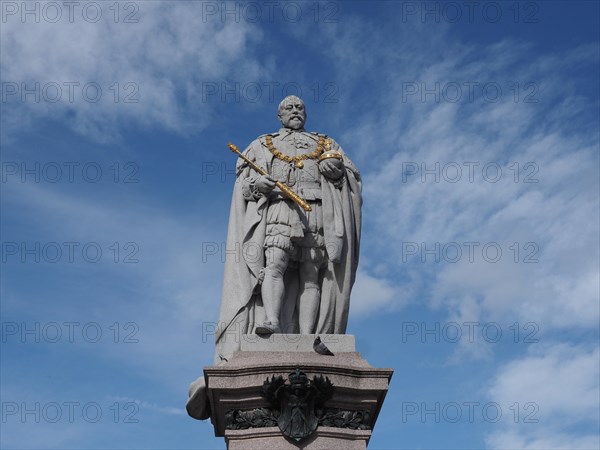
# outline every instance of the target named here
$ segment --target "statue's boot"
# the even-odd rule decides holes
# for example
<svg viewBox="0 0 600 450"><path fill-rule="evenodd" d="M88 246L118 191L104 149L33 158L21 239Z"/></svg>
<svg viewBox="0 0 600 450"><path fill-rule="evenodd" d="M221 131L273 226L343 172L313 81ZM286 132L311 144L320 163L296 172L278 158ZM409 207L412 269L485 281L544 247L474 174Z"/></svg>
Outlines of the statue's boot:
<svg viewBox="0 0 600 450"><path fill-rule="evenodd" d="M279 323L275 322L266 321L261 324L263 325L258 325L256 328L256 334L263 335L269 335L275 333L281 333L281 329Z"/></svg>

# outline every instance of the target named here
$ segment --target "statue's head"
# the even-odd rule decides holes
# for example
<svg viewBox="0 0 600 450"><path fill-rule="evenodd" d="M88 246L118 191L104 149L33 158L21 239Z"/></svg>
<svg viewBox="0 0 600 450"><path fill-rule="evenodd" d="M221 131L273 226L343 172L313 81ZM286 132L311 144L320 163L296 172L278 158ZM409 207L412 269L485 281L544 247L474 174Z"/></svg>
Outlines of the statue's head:
<svg viewBox="0 0 600 450"><path fill-rule="evenodd" d="M283 99L279 105L278 112L278 117L281 122L283 127L296 130L303 128L307 117L304 103L298 96L291 95Z"/></svg>

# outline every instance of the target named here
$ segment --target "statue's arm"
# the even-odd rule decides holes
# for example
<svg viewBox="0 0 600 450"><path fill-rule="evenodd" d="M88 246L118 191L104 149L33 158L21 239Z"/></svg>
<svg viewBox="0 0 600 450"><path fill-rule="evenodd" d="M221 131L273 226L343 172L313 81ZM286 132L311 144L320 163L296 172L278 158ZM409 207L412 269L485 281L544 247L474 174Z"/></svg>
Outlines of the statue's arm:
<svg viewBox="0 0 600 450"><path fill-rule="evenodd" d="M260 175L249 166L244 160L240 158L237 163L236 172L236 182L240 184L243 196L246 201L256 201L264 195L257 189L256 183ZM242 153L252 161L256 161L252 144Z"/></svg>
<svg viewBox="0 0 600 450"><path fill-rule="evenodd" d="M346 171L350 171L354 176L360 177L360 174L358 170L347 154L338 143L334 141L331 149L337 151L342 154L342 159L344 167Z"/></svg>
<svg viewBox="0 0 600 450"><path fill-rule="evenodd" d="M341 188L344 184L348 175L354 178L358 181L360 181L360 173L356 167L341 147L335 140L331 139L332 143L331 150L340 153L342 156L342 160L331 159L323 161L320 165L320 168L322 169L321 164L328 164L335 165L335 168L327 173L325 171L321 170L324 176L332 182L337 189Z"/></svg>

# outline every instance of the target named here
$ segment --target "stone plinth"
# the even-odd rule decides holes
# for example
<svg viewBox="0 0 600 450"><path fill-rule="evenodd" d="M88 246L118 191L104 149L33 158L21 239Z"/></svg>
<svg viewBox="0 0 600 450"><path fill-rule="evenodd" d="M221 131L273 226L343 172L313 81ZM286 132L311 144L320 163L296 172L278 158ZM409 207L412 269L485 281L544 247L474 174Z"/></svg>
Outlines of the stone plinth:
<svg viewBox="0 0 600 450"><path fill-rule="evenodd" d="M285 438L278 427L266 427L243 430L227 430L225 435L228 450L268 450L272 449L283 450L332 450L336 449L351 450L365 450L372 432L368 430L355 430L330 427L319 427L316 432L305 440L297 443Z"/></svg>
<svg viewBox="0 0 600 450"><path fill-rule="evenodd" d="M235 353L229 361L216 367L205 367L204 372L207 395L211 411L211 421L214 427L216 436L224 436L229 449L330 449L334 448L355 449L365 449L369 440L386 394L393 370L372 368L355 350L354 335L322 335L321 339L335 356L321 355L312 350L315 335L285 335L281 334L263 338L253 335L244 336L240 351ZM261 394L265 380L280 376L286 380L298 369L311 380L321 376L330 380L333 387L325 402L313 408L319 424L314 433L298 442L285 436L277 425L277 418L281 410Z"/></svg>

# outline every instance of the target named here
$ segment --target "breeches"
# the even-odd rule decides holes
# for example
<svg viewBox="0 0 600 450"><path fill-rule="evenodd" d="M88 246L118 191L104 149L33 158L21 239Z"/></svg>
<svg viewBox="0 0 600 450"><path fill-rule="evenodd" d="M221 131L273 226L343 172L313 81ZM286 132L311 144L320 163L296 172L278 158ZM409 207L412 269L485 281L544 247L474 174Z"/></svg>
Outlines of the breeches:
<svg viewBox="0 0 600 450"><path fill-rule="evenodd" d="M312 211L308 212L301 209L289 199L273 201L267 209L267 224L264 248L276 247L286 251L293 263L312 262L320 265L326 260L326 254L323 233L322 205L320 200L310 201Z"/></svg>

